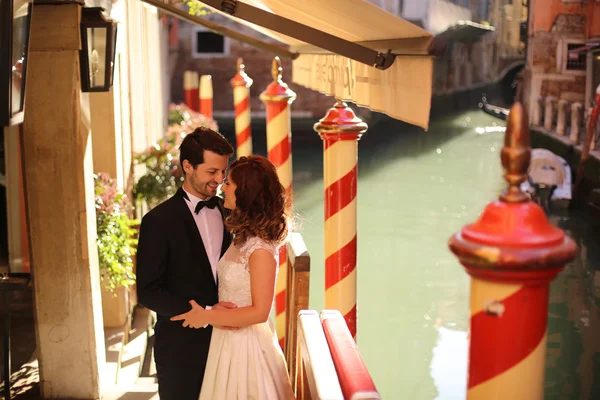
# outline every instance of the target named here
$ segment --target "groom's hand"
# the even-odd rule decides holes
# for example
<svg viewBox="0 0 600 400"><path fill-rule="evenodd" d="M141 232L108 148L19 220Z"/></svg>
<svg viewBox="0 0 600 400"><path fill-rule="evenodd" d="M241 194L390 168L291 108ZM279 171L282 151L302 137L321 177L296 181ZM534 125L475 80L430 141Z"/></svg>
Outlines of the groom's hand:
<svg viewBox="0 0 600 400"><path fill-rule="evenodd" d="M204 308L197 304L194 300L190 300L189 302L192 307L190 311L170 318L171 321L179 321L183 320L183 327L200 328L207 324L204 318L202 318L205 311Z"/></svg>
<svg viewBox="0 0 600 400"><path fill-rule="evenodd" d="M237 305L233 303L229 302L219 302L212 307L213 309L218 310L233 309L237 308ZM225 330L236 330L240 329L239 327L221 326L214 326L214 328Z"/></svg>

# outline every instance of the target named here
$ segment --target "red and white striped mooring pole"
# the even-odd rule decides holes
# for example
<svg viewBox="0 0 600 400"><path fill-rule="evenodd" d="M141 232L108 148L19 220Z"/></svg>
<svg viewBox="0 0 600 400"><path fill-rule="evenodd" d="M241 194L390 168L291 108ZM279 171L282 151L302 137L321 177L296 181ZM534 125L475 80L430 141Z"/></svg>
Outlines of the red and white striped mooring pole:
<svg viewBox="0 0 600 400"><path fill-rule="evenodd" d="M321 137L324 145L324 192L325 210L324 237L325 245L325 308L339 310L343 316L353 337L356 338L357 326L357 217L358 141L367 128L366 124L354 114L353 110L340 100L327 113L314 127Z"/></svg>
<svg viewBox="0 0 600 400"><path fill-rule="evenodd" d="M213 90L212 79L211 75L203 75L200 77L199 90L199 112L207 118L212 119L213 115Z"/></svg>
<svg viewBox="0 0 600 400"><path fill-rule="evenodd" d="M520 189L520 184L526 180L531 154L527 115L522 105L515 102L510 111L501 158L509 188L499 198L488 205L475 223L466 226L449 240L449 246L471 277L470 314L470 333L467 396L468 400L543 399L547 324L550 283L564 267L566 263L574 259L577 249L574 241L565 235L563 231L551 225L542 208Z"/></svg>
<svg viewBox="0 0 600 400"><path fill-rule="evenodd" d="M184 71L184 83L183 81L184 88L184 101L187 107L194 111L199 111L199 102L198 95L199 97L198 86L198 73L193 71Z"/></svg>
<svg viewBox="0 0 600 400"><path fill-rule="evenodd" d="M251 118L250 101L250 88L253 81L246 73L242 58L238 58L237 65L237 72L230 82L233 89L235 116L236 146L236 155L238 159L243 156L248 156L252 154Z"/></svg>
<svg viewBox="0 0 600 400"><path fill-rule="evenodd" d="M266 106L267 129L266 127L268 158L276 167L281 183L284 187L291 202L292 194L292 165L291 142L291 120L290 107L297 95L282 80L282 69L279 57L275 57L272 64L272 70L273 82L261 93L260 98ZM276 329L280 345L284 349L286 322L286 296L287 274L287 255L286 246L280 247L279 272L276 284L275 302L276 320Z"/></svg>

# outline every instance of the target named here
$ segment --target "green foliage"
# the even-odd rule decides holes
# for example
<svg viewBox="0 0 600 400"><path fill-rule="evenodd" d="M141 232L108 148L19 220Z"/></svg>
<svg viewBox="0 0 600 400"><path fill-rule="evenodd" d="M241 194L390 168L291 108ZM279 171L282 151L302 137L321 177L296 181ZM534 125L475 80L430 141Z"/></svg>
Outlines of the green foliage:
<svg viewBox="0 0 600 400"><path fill-rule="evenodd" d="M197 1L193 0L186 0L185 3L188 7L188 13L193 16L204 16L209 14L213 12L212 11L201 3Z"/></svg>
<svg viewBox="0 0 600 400"><path fill-rule="evenodd" d="M185 108L181 107L174 106L176 107L170 107L168 111L168 119L169 125L179 125L183 123L190 118L189 114Z"/></svg>
<svg viewBox="0 0 600 400"><path fill-rule="evenodd" d="M95 188L95 199L97 230L97 242L100 271L103 283L108 289L112 290L119 286L127 287L135 283L135 277L133 271L133 259L136 249L137 243L135 226L138 225L138 221L129 217L128 212L132 208L127 202L127 197L121 191L116 189L116 183L107 174L101 173L94 176Z"/></svg>
<svg viewBox="0 0 600 400"><path fill-rule="evenodd" d="M163 138L144 152L139 154L135 158L135 162L139 164L145 164L146 169L146 173L138 179L134 187L134 196L137 200L144 201L152 208L164 201L174 194L179 186L183 183L183 174L180 168L179 161L175 156L176 150L176 143L168 138Z"/></svg>
<svg viewBox="0 0 600 400"><path fill-rule="evenodd" d="M171 104L168 111L169 125L164 137L144 151L134 156L134 162L139 165L144 165L145 171L135 184L133 190L135 200L147 202L148 208L152 208L174 195L178 188L183 182L184 175L180 167L178 156L178 148L185 136L194 131L197 127L204 126L214 130L218 130L218 126L214 120L206 117L190 109L183 104L175 105Z"/></svg>

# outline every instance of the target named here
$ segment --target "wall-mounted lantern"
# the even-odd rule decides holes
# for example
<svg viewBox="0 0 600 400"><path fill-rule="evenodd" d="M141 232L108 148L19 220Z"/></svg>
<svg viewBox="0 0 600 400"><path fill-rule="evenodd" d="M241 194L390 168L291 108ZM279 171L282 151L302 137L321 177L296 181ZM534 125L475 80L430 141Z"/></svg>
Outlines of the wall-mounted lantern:
<svg viewBox="0 0 600 400"><path fill-rule="evenodd" d="M81 29L82 50L80 52L81 83L83 92L108 92L113 83L113 76L115 57L117 29L117 23L105 17L103 13L104 9L99 7L82 8Z"/></svg>
<svg viewBox="0 0 600 400"><path fill-rule="evenodd" d="M27 0L0 0L0 54L3 54L0 58L0 127L18 124L23 121L24 113L24 103L29 43L32 4Z"/></svg>

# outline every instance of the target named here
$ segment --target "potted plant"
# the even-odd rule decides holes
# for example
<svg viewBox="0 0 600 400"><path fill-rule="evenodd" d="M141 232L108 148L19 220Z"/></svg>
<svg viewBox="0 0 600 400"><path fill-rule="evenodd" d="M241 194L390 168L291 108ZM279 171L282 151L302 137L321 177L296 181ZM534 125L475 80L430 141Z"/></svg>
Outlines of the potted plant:
<svg viewBox="0 0 600 400"><path fill-rule="evenodd" d="M122 327L127 321L133 305L131 301L130 290L135 283L134 263L133 258L135 254L137 243L137 220L130 218L132 208L123 192L117 189L116 182L105 173L94 175L95 189L95 199L97 230L97 246L101 280L104 323L105 327Z"/></svg>

